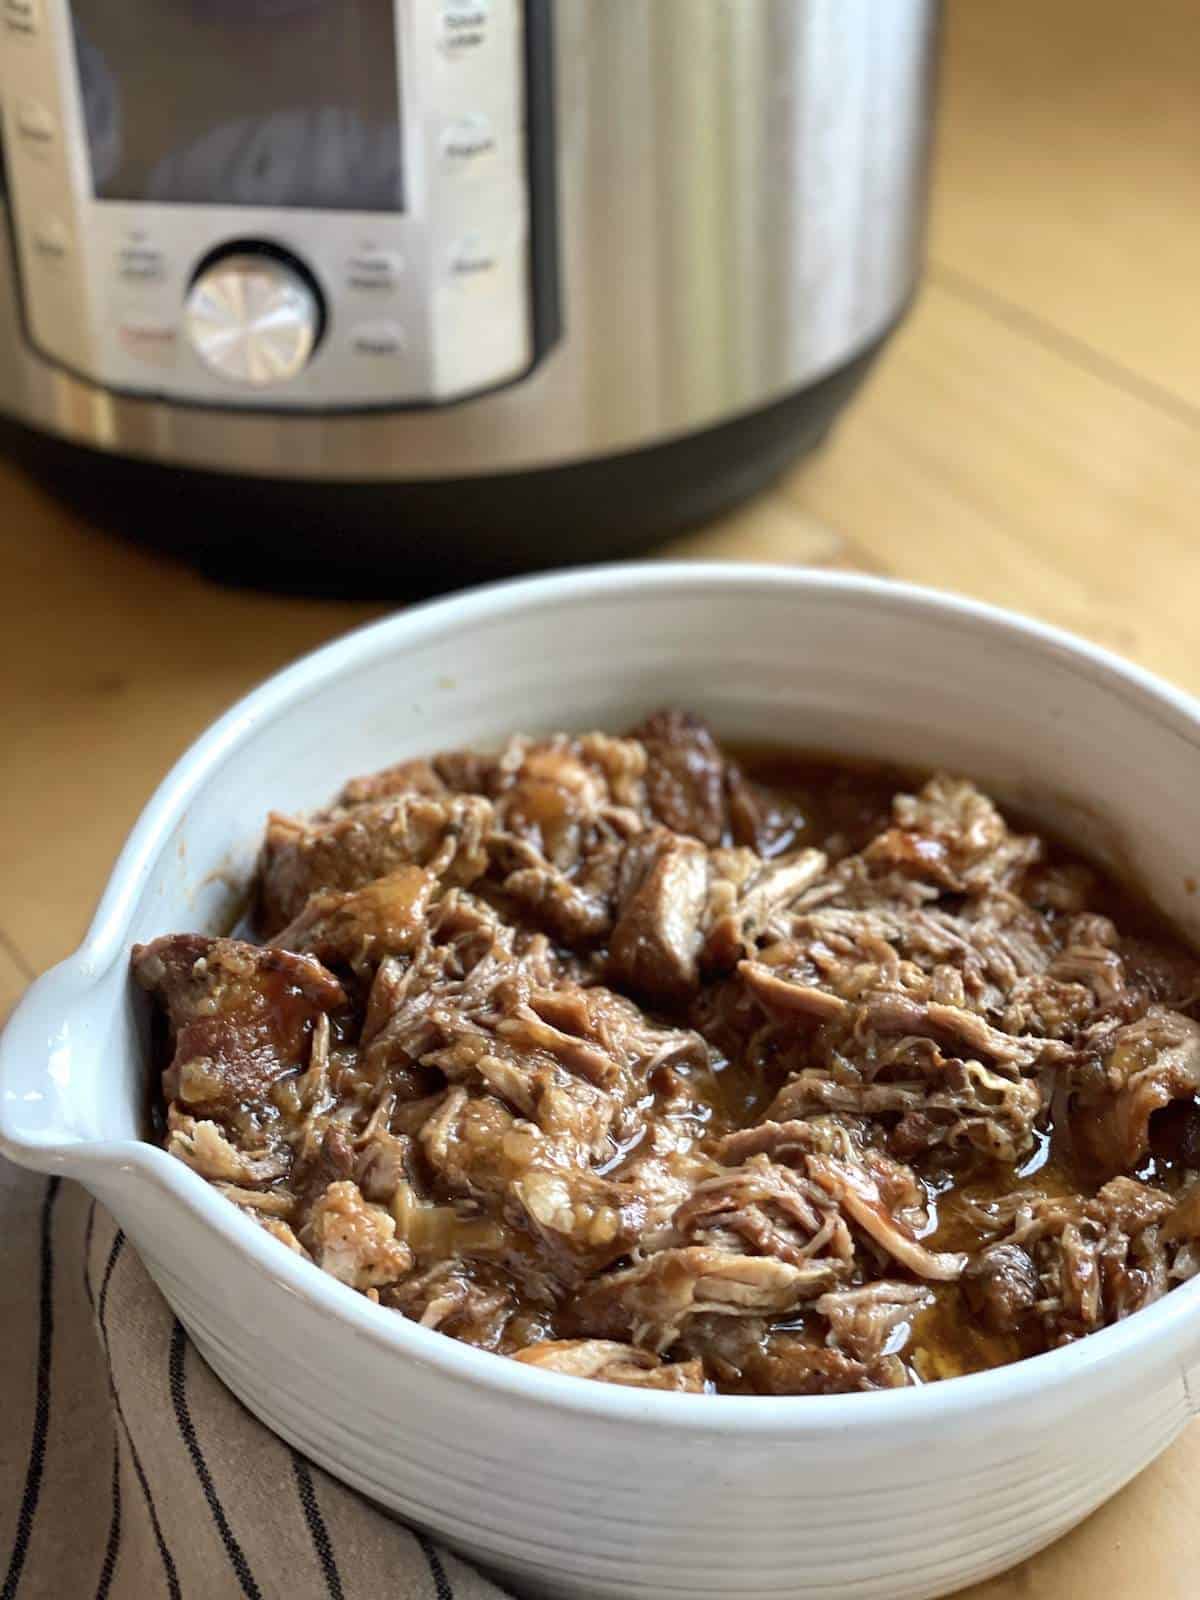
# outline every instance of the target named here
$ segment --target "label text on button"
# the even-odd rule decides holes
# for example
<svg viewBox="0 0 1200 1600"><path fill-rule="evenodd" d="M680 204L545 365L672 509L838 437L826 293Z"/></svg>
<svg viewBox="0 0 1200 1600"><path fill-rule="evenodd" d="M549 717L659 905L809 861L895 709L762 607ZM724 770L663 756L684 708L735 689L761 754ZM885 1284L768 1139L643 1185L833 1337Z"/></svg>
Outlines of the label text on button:
<svg viewBox="0 0 1200 1600"><path fill-rule="evenodd" d="M390 290L395 288L403 268L402 258L396 253L383 251L362 254L351 258L347 263L347 282L350 288L361 290Z"/></svg>
<svg viewBox="0 0 1200 1600"><path fill-rule="evenodd" d="M56 124L50 112L38 102L30 101L18 102L16 119L18 132L22 138L32 145L43 149L47 148L53 143L56 133Z"/></svg>
<svg viewBox="0 0 1200 1600"><path fill-rule="evenodd" d="M442 135L442 149L444 157L454 165L470 162L495 150L496 143L492 128L486 117L479 115L465 118L449 126Z"/></svg>
<svg viewBox="0 0 1200 1600"><path fill-rule="evenodd" d="M443 50L451 57L466 54L485 43L489 5L478 0L444 0L440 28L440 37Z"/></svg>
<svg viewBox="0 0 1200 1600"><path fill-rule="evenodd" d="M353 330L351 336L351 346L357 354L372 357L386 357L402 354L405 348L405 338L403 329L399 324L385 322L373 324L364 324Z"/></svg>
<svg viewBox="0 0 1200 1600"><path fill-rule="evenodd" d="M166 364L174 359L177 346L177 331L174 324L128 320L121 323L118 331L120 342L124 349L137 360L152 364Z"/></svg>
<svg viewBox="0 0 1200 1600"><path fill-rule="evenodd" d="M34 249L38 256L50 261L59 262L65 259L69 246L69 237L65 225L56 219L33 227L32 238Z"/></svg>
<svg viewBox="0 0 1200 1600"><path fill-rule="evenodd" d="M39 32L40 20L40 7L39 0L3 0L3 10L2 15L6 33L25 39L31 39Z"/></svg>
<svg viewBox="0 0 1200 1600"><path fill-rule="evenodd" d="M166 274L166 261L162 252L150 246L129 246L120 251L118 261L118 274L126 281L144 282L161 280Z"/></svg>

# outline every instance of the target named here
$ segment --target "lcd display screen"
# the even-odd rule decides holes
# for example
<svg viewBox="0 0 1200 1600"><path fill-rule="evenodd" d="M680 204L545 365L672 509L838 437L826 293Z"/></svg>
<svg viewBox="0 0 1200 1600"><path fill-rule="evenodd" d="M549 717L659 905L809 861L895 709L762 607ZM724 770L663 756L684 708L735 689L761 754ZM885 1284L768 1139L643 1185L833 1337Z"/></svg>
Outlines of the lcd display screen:
<svg viewBox="0 0 1200 1600"><path fill-rule="evenodd" d="M72 0L77 59L87 129L94 194L100 200L378 211L403 210L404 194L398 60L393 0Z"/></svg>

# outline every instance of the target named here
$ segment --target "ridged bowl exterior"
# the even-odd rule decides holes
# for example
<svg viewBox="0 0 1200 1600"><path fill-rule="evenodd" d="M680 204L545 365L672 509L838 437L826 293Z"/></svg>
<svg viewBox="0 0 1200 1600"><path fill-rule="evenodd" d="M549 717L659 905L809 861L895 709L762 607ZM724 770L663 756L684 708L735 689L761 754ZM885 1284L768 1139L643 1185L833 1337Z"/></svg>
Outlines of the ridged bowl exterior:
<svg viewBox="0 0 1200 1600"><path fill-rule="evenodd" d="M250 869L265 810L317 804L349 773L437 747L492 740L514 727L621 726L659 702L688 704L740 737L962 768L1132 871L1187 931L1198 931L1191 883L1200 873L1193 800L1200 771L1200 709L1184 696L1080 642L990 610L901 586L776 568L665 566L605 569L482 590L403 614L307 658L235 708L185 757L152 800L121 858L85 945L30 990L0 1044L0 1147L23 1164L78 1176L115 1212L205 1358L249 1408L308 1455L388 1509L440 1535L527 1594L550 1597L927 1600L1020 1561L1079 1521L1156 1456L1185 1425L1200 1387L1200 1284L1187 1285L1115 1329L1009 1369L917 1390L808 1400L647 1395L540 1373L452 1342L370 1304L280 1246L181 1165L136 1137L145 1077L145 1008L127 983L128 944L170 930L224 926Z"/></svg>
<svg viewBox="0 0 1200 1600"><path fill-rule="evenodd" d="M1185 1383L1177 1371L1138 1385L1138 1403L1098 1407L1081 1386L1070 1408L983 1419L952 1440L935 1429L849 1429L767 1440L731 1437L725 1428L676 1436L649 1417L582 1432L578 1420L537 1405L525 1407L515 1432L512 1405L462 1390L454 1381L400 1367L388 1349L355 1349L336 1385L329 1382L328 1327L322 1316L278 1302L289 1329L287 1360L264 1365L261 1340L209 1306L188 1280L152 1261L152 1273L211 1367L269 1427L398 1516L436 1533L528 1594L595 1600L733 1595L758 1600L924 1600L1013 1566L1075 1525L1157 1456L1178 1434L1190 1416ZM258 1302L262 1289L248 1272L241 1294Z"/></svg>

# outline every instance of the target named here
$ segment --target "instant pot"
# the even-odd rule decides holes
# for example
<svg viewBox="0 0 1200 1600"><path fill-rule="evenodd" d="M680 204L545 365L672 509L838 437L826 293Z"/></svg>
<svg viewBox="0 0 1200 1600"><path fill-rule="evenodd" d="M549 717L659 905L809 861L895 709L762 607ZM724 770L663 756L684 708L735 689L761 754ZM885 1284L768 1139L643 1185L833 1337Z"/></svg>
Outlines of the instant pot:
<svg viewBox="0 0 1200 1600"><path fill-rule="evenodd" d="M713 514L754 490L823 434L905 309L919 272L937 0L120 0L0 0L0 65L7 228L0 243L0 398L4 444L62 495L133 536L177 547L216 571L338 588L372 578L416 582L606 554Z"/></svg>

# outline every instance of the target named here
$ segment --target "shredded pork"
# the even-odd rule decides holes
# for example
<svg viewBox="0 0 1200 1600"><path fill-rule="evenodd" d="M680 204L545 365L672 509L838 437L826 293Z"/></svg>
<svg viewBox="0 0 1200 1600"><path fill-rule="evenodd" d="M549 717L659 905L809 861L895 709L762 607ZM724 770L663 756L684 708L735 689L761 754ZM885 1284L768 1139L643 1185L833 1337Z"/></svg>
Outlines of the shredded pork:
<svg viewBox="0 0 1200 1600"><path fill-rule="evenodd" d="M497 753L450 752L350 781L323 812L269 818L258 878L260 942L180 933L134 948L133 974L155 1003L164 1147L291 1250L399 1315L543 1370L650 1390L804 1395L895 1387L1036 1354L1128 1316L1200 1270L1199 965L1146 918L1097 873L1034 834L1016 831L978 787L951 775L908 787L892 774L810 763L748 776L697 718L667 710L629 733L514 737Z"/></svg>

